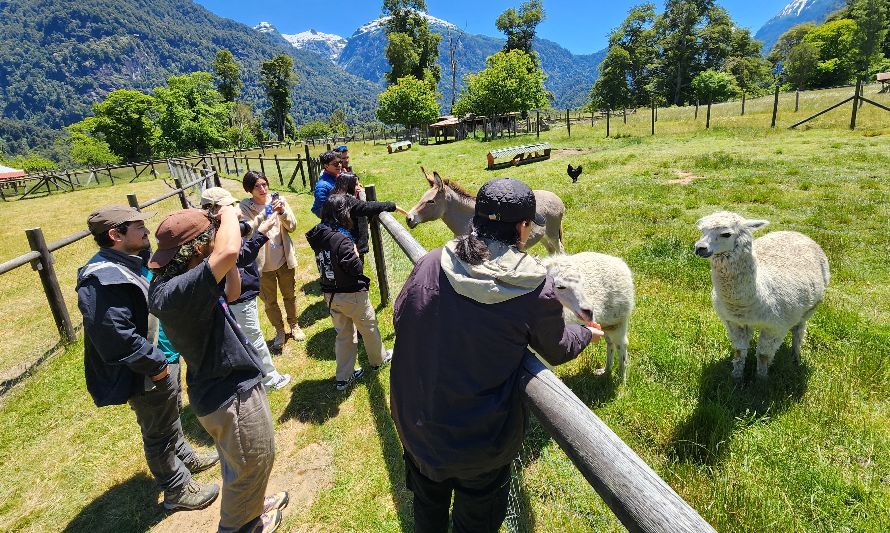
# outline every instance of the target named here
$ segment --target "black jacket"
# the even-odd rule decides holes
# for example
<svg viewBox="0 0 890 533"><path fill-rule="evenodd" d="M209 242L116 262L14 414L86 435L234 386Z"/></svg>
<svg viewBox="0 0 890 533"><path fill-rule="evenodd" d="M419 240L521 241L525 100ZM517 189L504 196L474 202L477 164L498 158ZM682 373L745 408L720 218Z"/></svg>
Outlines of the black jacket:
<svg viewBox="0 0 890 533"><path fill-rule="evenodd" d="M353 229L349 232L352 234L359 254L362 255L369 253L369 218L377 215L382 212L394 212L397 205L393 202L389 202L363 201L351 195L346 195L349 200L350 206L350 214L353 224Z"/></svg>
<svg viewBox="0 0 890 533"><path fill-rule="evenodd" d="M144 390L147 377L161 373L167 364L165 354L148 340L149 316L147 301L147 279L143 284L134 278L142 277L143 262L141 258L103 248L79 271L77 284L78 306L83 316L84 338L84 367L87 388L97 406L123 404L135 393Z"/></svg>
<svg viewBox="0 0 890 533"><path fill-rule="evenodd" d="M242 246L236 264L239 269L241 280L241 294L239 298L231 303L243 303L254 299L259 295L260 285L260 274L256 262L257 257L264 244L268 241L268 237L259 232L255 232L251 238L247 239L242 238Z"/></svg>
<svg viewBox="0 0 890 533"><path fill-rule="evenodd" d="M363 275L363 263L360 257L356 252L353 241L348 237L324 223L319 223L306 233L307 240L315 253L316 262L320 275L320 284L324 293L351 293L368 290L370 279Z"/></svg>
<svg viewBox="0 0 890 533"><path fill-rule="evenodd" d="M552 364L559 364L575 358L591 340L591 332L578 324L567 325L550 276L531 292L500 303L486 304L456 293L440 264L442 249L436 249L424 256L416 265L395 302L393 315L395 342L391 373L391 413L406 452L424 475L437 482L450 478L469 478L508 464L515 458L521 447L527 421L526 408L517 389L522 363L529 346Z"/></svg>

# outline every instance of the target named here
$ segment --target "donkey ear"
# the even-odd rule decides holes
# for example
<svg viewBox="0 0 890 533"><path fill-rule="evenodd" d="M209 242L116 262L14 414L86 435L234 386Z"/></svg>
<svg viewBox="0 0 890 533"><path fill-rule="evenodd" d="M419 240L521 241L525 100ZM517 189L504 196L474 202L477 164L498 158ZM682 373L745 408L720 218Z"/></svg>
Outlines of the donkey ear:
<svg viewBox="0 0 890 533"><path fill-rule="evenodd" d="M431 185L433 185L437 188L439 189L443 189L444 187L444 183L442 179L436 171L433 172L433 177L434 181L431 181Z"/></svg>
<svg viewBox="0 0 890 533"><path fill-rule="evenodd" d="M750 230L755 230L764 227L769 224L769 221L761 219L759 220L746 220L743 225Z"/></svg>
<svg viewBox="0 0 890 533"><path fill-rule="evenodd" d="M420 168L423 175L426 180L431 188L435 186L435 183L432 177L428 174L423 166L420 167Z"/></svg>

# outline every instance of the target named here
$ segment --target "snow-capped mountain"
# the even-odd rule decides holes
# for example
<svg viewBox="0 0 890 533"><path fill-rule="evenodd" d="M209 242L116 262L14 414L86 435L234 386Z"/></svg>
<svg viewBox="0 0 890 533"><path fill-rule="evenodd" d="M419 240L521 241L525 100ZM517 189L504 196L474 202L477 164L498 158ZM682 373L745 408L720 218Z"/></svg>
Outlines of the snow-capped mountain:
<svg viewBox="0 0 890 533"><path fill-rule="evenodd" d="M367 23L358 28L353 34L352 37L354 37L366 33L377 31L383 31L386 24L391 17L389 16L384 16ZM457 30L457 26L449 22L422 12L419 14L425 19L426 19L430 26L450 30Z"/></svg>
<svg viewBox="0 0 890 533"><path fill-rule="evenodd" d="M347 44L347 40L339 35L324 33L312 29L294 34L281 34L281 36L296 48L310 50L329 58L332 62L336 63L342 51Z"/></svg>
<svg viewBox="0 0 890 533"><path fill-rule="evenodd" d="M277 30L271 23L263 21L256 25L253 29L261 33L277 33Z"/></svg>
<svg viewBox="0 0 890 533"><path fill-rule="evenodd" d="M755 38L764 43L763 49L764 53L768 53L782 34L794 26L808 22L821 23L832 13L841 8L846 4L845 0L793 0L784 7L780 13L771 19L755 33Z"/></svg>

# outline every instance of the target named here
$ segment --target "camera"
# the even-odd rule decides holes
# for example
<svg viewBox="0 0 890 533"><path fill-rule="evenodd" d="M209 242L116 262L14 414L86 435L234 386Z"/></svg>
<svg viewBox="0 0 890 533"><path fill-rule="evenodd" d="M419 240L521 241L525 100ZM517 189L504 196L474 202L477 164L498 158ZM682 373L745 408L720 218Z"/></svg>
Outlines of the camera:
<svg viewBox="0 0 890 533"><path fill-rule="evenodd" d="M252 231L251 225L246 221L241 220L239 223L240 234L242 237L246 237L250 235Z"/></svg>

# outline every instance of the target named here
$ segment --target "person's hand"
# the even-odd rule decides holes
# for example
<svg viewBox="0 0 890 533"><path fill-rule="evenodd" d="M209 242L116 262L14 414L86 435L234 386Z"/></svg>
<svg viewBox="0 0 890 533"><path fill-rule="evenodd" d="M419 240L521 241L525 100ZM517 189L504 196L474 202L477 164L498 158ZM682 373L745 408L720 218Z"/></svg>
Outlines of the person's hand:
<svg viewBox="0 0 890 533"><path fill-rule="evenodd" d="M279 215L284 213L284 204L285 206L283 199L279 197L278 199L273 200L272 204L272 208L274 212L278 213Z"/></svg>
<svg viewBox="0 0 890 533"><path fill-rule="evenodd" d="M217 215L220 220L227 214L233 216L237 219L240 213L240 209L232 205L227 205L225 206L221 206L218 211Z"/></svg>
<svg viewBox="0 0 890 533"><path fill-rule="evenodd" d="M275 224L277 220L275 217L271 217L264 219L262 223L261 222L256 230L264 235L268 235L268 233L272 228Z"/></svg>
<svg viewBox="0 0 890 533"><path fill-rule="evenodd" d="M163 379L168 376L169 372L168 368L166 365L163 370L158 374L150 377L151 381L153 382L157 382Z"/></svg>
<svg viewBox="0 0 890 533"><path fill-rule="evenodd" d="M598 323L594 322L588 322L585 327L592 333L591 343L598 343L600 339L604 336L604 332L600 329L601 327Z"/></svg>
<svg viewBox="0 0 890 533"><path fill-rule="evenodd" d="M364 192L364 190L363 186L359 183L357 183L356 185L355 194L356 198L360 198Z"/></svg>

